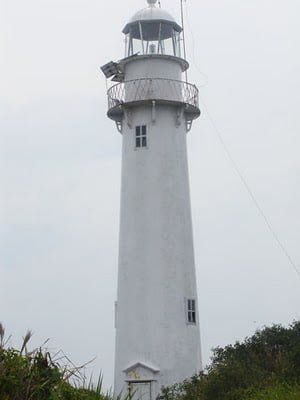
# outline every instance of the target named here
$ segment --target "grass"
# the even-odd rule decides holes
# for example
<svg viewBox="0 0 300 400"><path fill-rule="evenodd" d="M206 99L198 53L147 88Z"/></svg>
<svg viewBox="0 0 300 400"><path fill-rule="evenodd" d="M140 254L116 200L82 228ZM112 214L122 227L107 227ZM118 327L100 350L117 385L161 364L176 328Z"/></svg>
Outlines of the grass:
<svg viewBox="0 0 300 400"><path fill-rule="evenodd" d="M0 400L111 400L112 396L111 392L104 392L102 374L95 385L91 380L87 383L82 371L84 366L79 368L72 366L68 358L60 353L53 355L42 347L28 351L28 345L33 334L29 330L23 339L22 345L19 350L12 348L8 345L10 338L5 339L5 329L0 322Z"/></svg>

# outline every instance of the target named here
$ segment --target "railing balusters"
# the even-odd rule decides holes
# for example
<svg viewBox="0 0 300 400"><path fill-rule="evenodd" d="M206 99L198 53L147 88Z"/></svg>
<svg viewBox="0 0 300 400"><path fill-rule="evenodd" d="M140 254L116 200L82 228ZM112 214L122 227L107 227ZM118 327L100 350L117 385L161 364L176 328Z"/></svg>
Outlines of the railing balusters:
<svg viewBox="0 0 300 400"><path fill-rule="evenodd" d="M162 100L180 102L191 105L192 106L198 108L199 99L199 95L197 87L189 83L175 80L156 78L149 78L147 79L141 79L123 82L112 86L108 91L108 104L109 110L120 105L120 104L146 100Z"/></svg>

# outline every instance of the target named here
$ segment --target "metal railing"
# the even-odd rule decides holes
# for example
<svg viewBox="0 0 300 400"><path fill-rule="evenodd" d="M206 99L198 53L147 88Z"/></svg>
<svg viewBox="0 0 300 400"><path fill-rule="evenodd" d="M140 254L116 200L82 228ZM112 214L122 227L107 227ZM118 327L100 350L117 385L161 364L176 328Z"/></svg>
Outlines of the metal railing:
<svg viewBox="0 0 300 400"><path fill-rule="evenodd" d="M157 78L150 78L146 79L140 79L122 82L111 87L108 91L108 106L109 110L114 108L123 104L143 101L152 100L182 103L187 104L194 107L199 108L199 96L197 87L189 83L176 80Z"/></svg>

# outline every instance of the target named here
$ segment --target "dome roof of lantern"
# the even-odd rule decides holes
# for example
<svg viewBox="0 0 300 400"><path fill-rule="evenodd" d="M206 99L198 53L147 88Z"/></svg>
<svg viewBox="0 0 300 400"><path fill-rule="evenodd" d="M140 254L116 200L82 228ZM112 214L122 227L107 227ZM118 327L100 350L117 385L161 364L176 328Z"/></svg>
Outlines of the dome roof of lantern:
<svg viewBox="0 0 300 400"><path fill-rule="evenodd" d="M123 33L128 34L130 26L135 24L139 22L146 22L153 23L155 22L160 23L162 22L173 26L176 32L181 32L182 28L178 25L176 21L170 13L161 8L155 6L156 1L152 0L148 0L149 6L137 12L133 16L124 28Z"/></svg>

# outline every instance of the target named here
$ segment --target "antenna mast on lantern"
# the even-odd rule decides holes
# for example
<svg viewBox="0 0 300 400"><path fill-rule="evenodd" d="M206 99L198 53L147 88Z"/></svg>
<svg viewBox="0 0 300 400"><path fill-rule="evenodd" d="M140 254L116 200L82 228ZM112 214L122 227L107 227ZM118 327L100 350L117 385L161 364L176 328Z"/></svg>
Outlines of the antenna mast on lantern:
<svg viewBox="0 0 300 400"><path fill-rule="evenodd" d="M184 18L183 4L183 0L181 0L181 16L182 34L183 46L184 54L184 58L186 61L187 57L186 50L185 33ZM185 72L186 82L188 81L187 69Z"/></svg>

